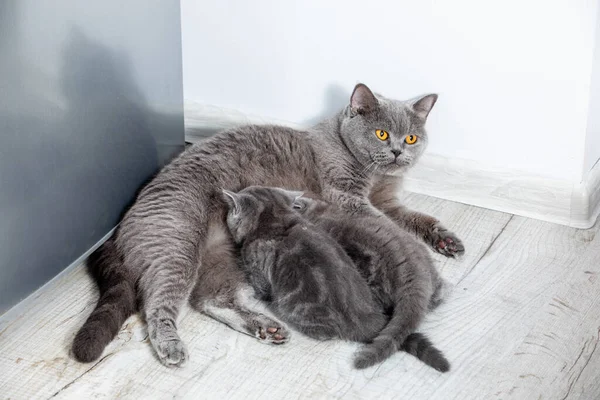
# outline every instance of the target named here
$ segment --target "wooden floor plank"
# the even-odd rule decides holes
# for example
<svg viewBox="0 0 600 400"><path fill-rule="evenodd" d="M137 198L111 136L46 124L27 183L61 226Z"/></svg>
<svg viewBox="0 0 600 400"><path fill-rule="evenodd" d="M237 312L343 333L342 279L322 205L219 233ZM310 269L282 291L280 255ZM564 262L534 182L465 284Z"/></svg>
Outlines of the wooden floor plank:
<svg viewBox="0 0 600 400"><path fill-rule="evenodd" d="M454 399L475 398L540 398L562 399L586 361L595 355L594 350L598 340L600 301L600 283L593 278L600 272L600 240L595 237L598 227L590 231L583 231L515 216L475 269L461 283L452 299L440 310L444 317L440 322L444 334L438 337L449 357L460 367L435 391L433 398ZM593 398L600 398L597 383L581 382L577 389L595 392Z"/></svg>
<svg viewBox="0 0 600 400"><path fill-rule="evenodd" d="M191 360L184 369L166 369L155 359L147 339L145 326L138 317L131 317L98 363L82 365L70 359L68 351L72 338L94 306L97 295L93 284L83 268L76 268L22 304L22 311L0 319L0 397L16 399L59 398L231 398L262 399L266 397L359 399L366 398L458 399L507 398L594 398L600 391L595 374L600 366L598 343L600 312L600 239L595 236L599 228L582 231L409 193L403 199L411 207L434 215L464 240L467 250L463 260L436 259L444 277L457 285L446 304L430 315L422 329L447 355L454 367L448 374L441 374L400 353L378 367L357 372L350 367L356 344L335 341L317 342L296 334L286 346L266 346L202 315L186 310L179 325L182 338L188 344Z"/></svg>
<svg viewBox="0 0 600 400"><path fill-rule="evenodd" d="M455 285L465 278L489 249L491 245L500 234L511 219L512 215L490 210L413 193L402 193L401 197L403 204L410 208L436 217L445 227L458 235L464 243L466 248L465 255L459 259L447 258L439 254L434 255L439 269L445 278Z"/></svg>

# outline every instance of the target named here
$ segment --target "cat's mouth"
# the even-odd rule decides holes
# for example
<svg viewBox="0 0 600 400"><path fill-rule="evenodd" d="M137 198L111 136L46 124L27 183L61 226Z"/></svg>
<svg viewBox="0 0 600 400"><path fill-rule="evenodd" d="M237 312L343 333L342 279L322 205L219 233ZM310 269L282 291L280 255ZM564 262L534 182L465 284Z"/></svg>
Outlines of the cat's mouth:
<svg viewBox="0 0 600 400"><path fill-rule="evenodd" d="M386 174L405 169L411 166L411 161L403 157L391 157L386 154L376 153L371 155L371 162L364 168L364 172L368 172L378 174Z"/></svg>
<svg viewBox="0 0 600 400"><path fill-rule="evenodd" d="M394 172L402 168L403 166L397 164L395 159L391 161L379 162L372 161L370 168L366 168L366 170L376 175L386 175Z"/></svg>
<svg viewBox="0 0 600 400"><path fill-rule="evenodd" d="M399 167L405 167L410 165L410 161L406 159L402 158L397 158L396 161L395 159L393 164L394 164Z"/></svg>
<svg viewBox="0 0 600 400"><path fill-rule="evenodd" d="M401 159L396 159L392 161L379 166L378 172L384 175L393 174L405 170L409 168L411 164L409 160Z"/></svg>

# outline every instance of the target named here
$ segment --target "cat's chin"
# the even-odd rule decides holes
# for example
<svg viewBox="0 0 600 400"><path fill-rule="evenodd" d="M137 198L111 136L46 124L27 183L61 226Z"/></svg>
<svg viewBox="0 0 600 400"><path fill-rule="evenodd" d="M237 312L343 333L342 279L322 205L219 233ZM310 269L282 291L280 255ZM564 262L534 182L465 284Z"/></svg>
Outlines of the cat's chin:
<svg viewBox="0 0 600 400"><path fill-rule="evenodd" d="M404 170L406 170L410 168L414 165L414 162L413 161L405 160L396 160L394 164L396 168Z"/></svg>
<svg viewBox="0 0 600 400"><path fill-rule="evenodd" d="M399 167L398 165L394 164L388 164L390 165L383 166L375 172L375 175L382 176L400 175L408 168Z"/></svg>
<svg viewBox="0 0 600 400"><path fill-rule="evenodd" d="M403 174L410 169L412 165L408 163L398 164L400 163L392 163L382 170L382 174L385 175L401 175Z"/></svg>

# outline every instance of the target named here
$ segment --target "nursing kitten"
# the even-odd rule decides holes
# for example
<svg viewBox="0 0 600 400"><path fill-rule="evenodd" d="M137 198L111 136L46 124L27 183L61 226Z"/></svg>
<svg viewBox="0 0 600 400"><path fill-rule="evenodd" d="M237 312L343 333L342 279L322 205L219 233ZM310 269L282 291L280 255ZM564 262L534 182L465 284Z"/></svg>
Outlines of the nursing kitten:
<svg viewBox="0 0 600 400"><path fill-rule="evenodd" d="M373 94L367 86L360 84L355 87L348 106L338 114L309 130L304 131L275 126L247 126L225 131L190 147L168 165L141 190L135 202L125 214L115 233L90 259L88 265L101 290L98 304L73 341L73 354L78 361L90 362L99 358L107 344L115 337L126 318L138 310L142 311L148 326L149 339L160 361L166 366L180 366L188 359L187 351L177 332L177 317L184 302L240 331L254 336L268 343L279 343L285 340L287 332L281 323L262 314L251 300L253 291L227 249L233 245L225 227L226 202L222 199L222 188L237 191L252 185L275 186L293 190L309 190L353 214L386 215L398 225L414 232L439 252L447 256L459 255L464 250L459 239L431 217L404 209L394 197L401 178L385 176L386 173L401 172L414 164L424 150L427 142L425 121L437 98L434 94L403 102ZM206 268L206 249L210 246L220 246L224 252L216 268Z"/></svg>
<svg viewBox="0 0 600 400"><path fill-rule="evenodd" d="M224 191L229 207L227 224L236 244L240 247L241 268L247 273L249 281L261 299L269 301L269 305L274 315L309 337L321 340L337 338L363 342L372 339L383 328L387 321L382 309L378 308L367 285L348 256L336 241L293 211L292 205L298 193L278 189L253 186L236 193Z"/></svg>
<svg viewBox="0 0 600 400"><path fill-rule="evenodd" d="M310 337L321 340L337 338L367 343L355 359L356 368L365 368L383 361L398 350L405 350L442 372L449 370L447 359L422 335L413 333L431 303L434 286L439 286L441 282L424 248L410 238L399 237L379 224L378 218L360 218L356 221L323 202L319 203L301 198L299 193L280 189L253 186L236 193L224 191L229 207L227 223L236 244L240 246L240 264L260 299L267 301L274 315ZM299 209L317 223L314 225L293 209ZM384 314L384 310L390 310L391 319Z"/></svg>
<svg viewBox="0 0 600 400"><path fill-rule="evenodd" d="M349 216L338 208L325 202L309 196L297 196L292 206L299 214L335 239L353 261L355 266L368 284L377 302L390 316L390 321L382 331L369 343L362 348L355 359L355 367L365 368L381 362L399 350L403 350L416 356L427 364L443 372L449 371L450 365L441 352L432 345L424 335L414 333L428 311L438 306L444 299L448 285L440 276L426 248L407 233L397 229L395 225L383 218L375 216Z"/></svg>

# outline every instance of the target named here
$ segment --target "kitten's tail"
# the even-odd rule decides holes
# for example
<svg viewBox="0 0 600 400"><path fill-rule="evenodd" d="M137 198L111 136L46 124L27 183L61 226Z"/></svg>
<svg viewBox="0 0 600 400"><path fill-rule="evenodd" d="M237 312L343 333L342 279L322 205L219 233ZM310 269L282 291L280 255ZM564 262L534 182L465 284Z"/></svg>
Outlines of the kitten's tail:
<svg viewBox="0 0 600 400"><path fill-rule="evenodd" d="M428 365L442 372L447 372L451 366L442 352L437 349L433 345L425 335L418 333L414 333L414 328L418 322L418 318L411 318L411 315L419 314L418 310L410 308L406 302L402 302L401 305L396 307L392 316L387 324L372 341L366 344L360 349L355 358L354 363L355 367L359 369L367 368L383 361L388 358L396 352L401 350L413 355Z"/></svg>
<svg viewBox="0 0 600 400"><path fill-rule="evenodd" d="M75 337L72 348L75 359L81 362L92 362L100 357L105 347L112 341L127 318L136 311L136 298L134 285L124 273L122 266L122 260L116 248L113 238L110 238L88 258L88 265L99 286L101 295L95 308Z"/></svg>
<svg viewBox="0 0 600 400"><path fill-rule="evenodd" d="M377 364L382 362L399 350L404 351L416 357L428 365L441 372L447 372L450 368L450 364L441 351L434 346L426 336L420 333L411 333L399 347L391 336L384 337L380 336L374 339L371 343L367 344L359 351L354 360L354 364L357 369L363 369Z"/></svg>
<svg viewBox="0 0 600 400"><path fill-rule="evenodd" d="M441 372L447 372L450 368L450 364L441 351L435 347L425 335L421 333L410 334L402 345L400 349L416 357L428 365Z"/></svg>

